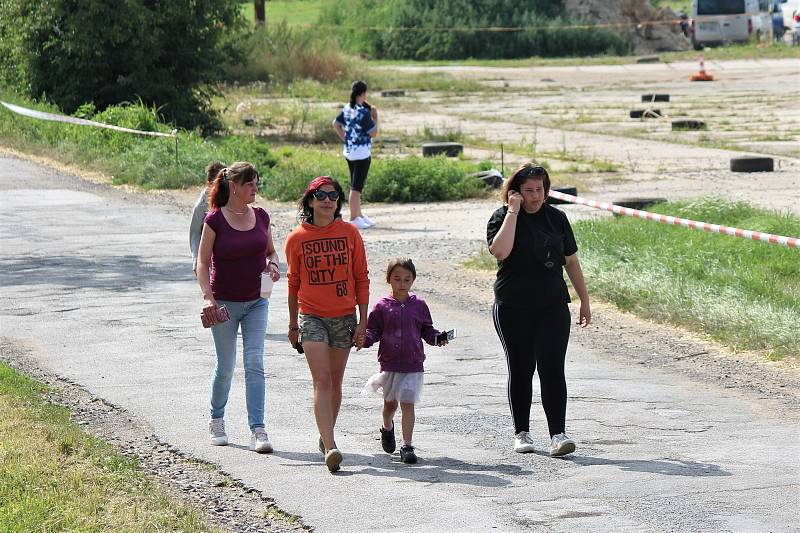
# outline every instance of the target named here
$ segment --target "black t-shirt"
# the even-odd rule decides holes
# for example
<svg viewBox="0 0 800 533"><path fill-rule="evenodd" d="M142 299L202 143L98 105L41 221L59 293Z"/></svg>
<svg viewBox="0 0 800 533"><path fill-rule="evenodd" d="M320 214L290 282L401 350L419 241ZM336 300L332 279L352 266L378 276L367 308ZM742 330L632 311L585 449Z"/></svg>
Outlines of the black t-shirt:
<svg viewBox="0 0 800 533"><path fill-rule="evenodd" d="M557 304L571 302L563 274L564 257L577 253L577 246L571 226L565 213L545 203L540 210L530 215L520 208L517 221L512 251L506 259L498 262L497 278L494 285L495 301L500 305L541 309ZM487 225L487 241L490 246L502 225L508 210L508 206L503 206L493 213Z"/></svg>

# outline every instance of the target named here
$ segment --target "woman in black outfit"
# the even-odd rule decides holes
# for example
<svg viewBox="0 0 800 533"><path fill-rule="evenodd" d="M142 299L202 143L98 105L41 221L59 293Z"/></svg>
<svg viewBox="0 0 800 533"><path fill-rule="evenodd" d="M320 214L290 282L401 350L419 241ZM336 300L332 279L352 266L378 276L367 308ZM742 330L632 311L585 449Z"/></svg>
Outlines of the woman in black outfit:
<svg viewBox="0 0 800 533"><path fill-rule="evenodd" d="M494 285L495 299L493 310L494 323L506 354L509 373L507 391L515 429L514 450L521 453L534 452L534 447L529 431L533 375L538 366L543 408L547 418L551 440L550 456L561 456L575 451L575 443L565 435L565 423L567 394L564 367L570 328L569 293L562 274L564 267L581 301L578 324L585 328L591 320L589 298L577 254L577 247L571 227L565 213L545 203L550 187L549 175L544 168L527 163L518 168L504 184L501 195L506 205L496 210L488 222L487 237L490 252L498 261L497 279Z"/></svg>

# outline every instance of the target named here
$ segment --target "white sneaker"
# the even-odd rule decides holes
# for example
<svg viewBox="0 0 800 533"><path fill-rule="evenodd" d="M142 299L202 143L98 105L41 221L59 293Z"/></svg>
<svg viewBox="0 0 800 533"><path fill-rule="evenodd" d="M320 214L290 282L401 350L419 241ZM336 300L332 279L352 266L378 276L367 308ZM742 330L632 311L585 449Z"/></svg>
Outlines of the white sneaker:
<svg viewBox="0 0 800 533"><path fill-rule="evenodd" d="M535 451L534 443L532 439L527 431L521 431L516 434L514 441L514 451L518 453L530 453Z"/></svg>
<svg viewBox="0 0 800 533"><path fill-rule="evenodd" d="M574 452L576 448L575 442L571 439L567 437L564 433L553 435L551 442L551 447L550 456L555 457L562 456Z"/></svg>
<svg viewBox="0 0 800 533"><path fill-rule="evenodd" d="M225 431L224 420L223 418L212 418L209 423L210 444L217 446L224 446L228 444L228 438Z"/></svg>
<svg viewBox="0 0 800 533"><path fill-rule="evenodd" d="M273 451L273 447L264 428L255 428L252 432L250 445L250 449L259 453L270 453Z"/></svg>
<svg viewBox="0 0 800 533"><path fill-rule="evenodd" d="M370 228L371 226L365 221L363 217L357 217L354 219L350 220L350 223L357 227L357 228L361 230Z"/></svg>
<svg viewBox="0 0 800 533"><path fill-rule="evenodd" d="M375 226L376 224L372 219L365 215L362 215L361 218L364 221L371 227Z"/></svg>

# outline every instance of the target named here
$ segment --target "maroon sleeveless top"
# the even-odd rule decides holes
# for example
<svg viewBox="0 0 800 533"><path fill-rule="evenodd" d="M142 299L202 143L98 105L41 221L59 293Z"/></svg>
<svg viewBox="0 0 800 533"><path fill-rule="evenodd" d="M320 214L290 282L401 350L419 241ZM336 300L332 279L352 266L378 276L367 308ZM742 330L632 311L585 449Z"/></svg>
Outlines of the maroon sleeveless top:
<svg viewBox="0 0 800 533"><path fill-rule="evenodd" d="M254 208L256 219L255 227L248 231L239 231L230 226L220 209L214 209L206 215L205 221L214 231L216 235L211 260L211 288L215 299L241 302L254 300L260 298L260 275L265 270L270 222L269 215L262 208Z"/></svg>

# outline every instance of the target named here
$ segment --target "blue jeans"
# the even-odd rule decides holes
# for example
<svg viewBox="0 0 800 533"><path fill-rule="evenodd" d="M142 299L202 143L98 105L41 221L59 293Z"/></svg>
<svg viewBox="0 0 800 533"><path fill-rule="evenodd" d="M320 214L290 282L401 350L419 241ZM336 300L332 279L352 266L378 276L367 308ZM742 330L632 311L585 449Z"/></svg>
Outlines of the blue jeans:
<svg viewBox="0 0 800 533"><path fill-rule="evenodd" d="M226 306L230 315L230 320L216 325L211 328L216 350L217 360L212 383L211 402L211 418L223 418L228 398L236 362L237 334L241 323L241 333L243 341L243 364L245 373L246 399L249 427L253 429L264 426L265 383L264 370L264 344L267 322L269 301L261 298L252 301L240 302L217 300L217 304Z"/></svg>

